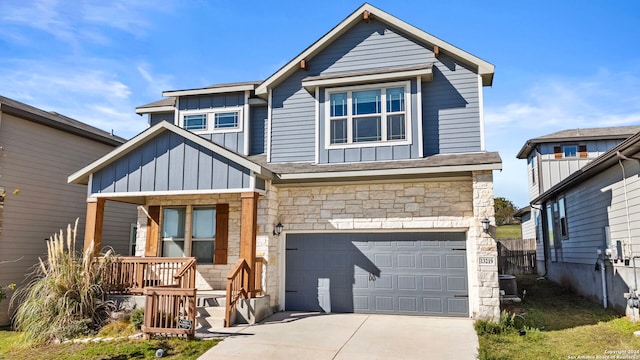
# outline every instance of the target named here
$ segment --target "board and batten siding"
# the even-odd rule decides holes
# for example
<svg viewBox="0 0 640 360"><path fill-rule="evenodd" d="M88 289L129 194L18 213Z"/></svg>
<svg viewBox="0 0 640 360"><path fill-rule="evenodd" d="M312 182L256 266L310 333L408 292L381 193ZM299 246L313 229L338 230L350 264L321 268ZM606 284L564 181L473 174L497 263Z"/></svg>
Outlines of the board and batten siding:
<svg viewBox="0 0 640 360"><path fill-rule="evenodd" d="M250 170L177 134L166 131L156 136L108 166L94 173L92 183L92 193L115 193L161 191L206 190L215 189L235 189L248 188L250 184Z"/></svg>
<svg viewBox="0 0 640 360"><path fill-rule="evenodd" d="M479 86L477 73L443 54L436 59L431 49L381 22L373 20L369 23L359 22L309 61L309 71L298 70L273 89L271 127L271 162L315 161L314 144L319 147L319 162L325 163L419 158L419 153L417 137L410 145L371 147L364 146L358 149L326 150L322 122L319 127L322 133L318 142L315 137L315 94L311 94L301 87L302 79L309 76L324 75L334 73L428 64L434 64L432 81L422 81L422 100L424 155L476 151L481 151L481 135L479 111ZM417 113L417 99L412 95L412 113ZM418 135L417 124L413 124L412 134ZM415 77L412 82L412 94L416 94ZM324 108L321 101L320 113L324 118ZM320 101L324 100L323 90Z"/></svg>
<svg viewBox="0 0 640 360"><path fill-rule="evenodd" d="M598 141L573 142L563 143L557 143L543 144L539 145L540 156L538 155L540 160L541 180L541 192L547 191L547 190L587 164L592 160L598 157L619 144L622 140L602 140ZM573 157L575 158L562 158L556 159L554 153L554 146L571 145L576 145L578 144L587 146L587 158Z"/></svg>
<svg viewBox="0 0 640 360"><path fill-rule="evenodd" d="M562 261L570 263L595 264L597 258L596 249L602 249L605 245L605 226L609 227L612 241L620 240L626 242L628 238L625 193L622 178L622 170L617 164L565 192L566 209L569 239L560 240L562 245ZM627 194L629 205L632 244L634 249L638 249L640 244L640 217L640 182L637 175L640 170L636 161L624 161L627 178Z"/></svg>
<svg viewBox="0 0 640 360"><path fill-rule="evenodd" d="M149 126L153 126L163 121L166 121L172 124L174 124L175 120L175 113L173 112L169 112L165 113L153 113L149 114Z"/></svg>
<svg viewBox="0 0 640 360"><path fill-rule="evenodd" d="M245 101L245 97L244 93L238 92L236 93L192 96L183 96L178 99L178 110L181 111L203 110L203 112L215 109L226 108L235 108L244 106ZM244 131L247 130L243 128L243 131L217 133L199 134L201 136L219 145L238 153L244 153ZM243 119L238 120L243 122Z"/></svg>
<svg viewBox="0 0 640 360"><path fill-rule="evenodd" d="M267 107L263 106L252 106L250 109L250 128L249 132L250 136L250 151L249 155L255 155L264 154L266 150L267 119L268 113Z"/></svg>
<svg viewBox="0 0 640 360"><path fill-rule="evenodd" d="M78 220L77 248L82 250L86 210L87 186L66 183L68 176L113 149L113 147L3 113L0 122L0 143L2 147L0 159L0 187L4 187L7 192L3 211L2 228L0 232L0 261L9 261L1 265L0 284L4 285L12 283L21 284L34 265L38 263L38 257L43 257L47 254L45 239ZM113 246L119 252L127 255L131 224L136 222L136 207L129 204L108 202L105 209L103 246ZM8 300L0 303L0 325L8 323L7 312Z"/></svg>

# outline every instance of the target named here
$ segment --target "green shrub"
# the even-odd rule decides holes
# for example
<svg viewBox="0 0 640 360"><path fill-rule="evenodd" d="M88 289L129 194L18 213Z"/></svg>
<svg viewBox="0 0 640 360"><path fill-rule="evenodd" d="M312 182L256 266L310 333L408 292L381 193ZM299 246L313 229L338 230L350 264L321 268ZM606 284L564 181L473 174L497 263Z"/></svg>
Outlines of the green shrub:
<svg viewBox="0 0 640 360"><path fill-rule="evenodd" d="M131 324L136 328L134 329L140 330L144 322L144 308L136 308L131 312L130 316L130 320Z"/></svg>
<svg viewBox="0 0 640 360"><path fill-rule="evenodd" d="M113 257L110 250L99 259L93 252L93 243L82 253L75 252L77 225L77 221L72 231L70 224L67 229L66 241L62 230L47 242L47 260L40 259L39 266L35 268L32 280L24 287L17 290L10 303L17 306L14 321L16 329L25 333L25 342L41 343L70 336L88 335L97 330L108 321L110 312L114 307L112 302L104 300L103 277Z"/></svg>

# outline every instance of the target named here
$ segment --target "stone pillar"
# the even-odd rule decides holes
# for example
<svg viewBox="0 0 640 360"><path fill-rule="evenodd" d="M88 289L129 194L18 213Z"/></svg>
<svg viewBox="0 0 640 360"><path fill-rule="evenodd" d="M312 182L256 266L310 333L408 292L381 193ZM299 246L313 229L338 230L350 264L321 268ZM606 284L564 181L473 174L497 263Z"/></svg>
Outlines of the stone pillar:
<svg viewBox="0 0 640 360"><path fill-rule="evenodd" d="M474 216L469 228L469 238L476 241L469 254L469 263L477 272L477 278L475 282L478 303L475 309L471 309L474 318L482 319L499 320L500 312L497 258L497 248L495 238L495 219L493 193L493 171L475 171L473 175L473 212ZM483 232L482 221L485 217L489 219L491 225L488 233Z"/></svg>

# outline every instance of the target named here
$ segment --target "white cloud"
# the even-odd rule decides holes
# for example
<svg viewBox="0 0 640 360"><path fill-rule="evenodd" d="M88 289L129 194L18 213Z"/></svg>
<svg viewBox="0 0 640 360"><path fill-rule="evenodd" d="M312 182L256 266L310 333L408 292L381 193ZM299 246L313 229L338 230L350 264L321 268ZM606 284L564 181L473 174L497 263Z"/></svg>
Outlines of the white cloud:
<svg viewBox="0 0 640 360"><path fill-rule="evenodd" d="M131 97L132 92L128 85L119 80L113 73L91 68L80 68L66 64L54 63L11 62L9 66L0 61L0 67L5 68L0 74L0 83L4 84L3 89L3 94L14 99L48 111L54 111L108 131L114 130L117 135L127 138L138 133L145 128L146 124L145 120L135 114L135 106ZM105 64L101 62L101 67L106 68Z"/></svg>
<svg viewBox="0 0 640 360"><path fill-rule="evenodd" d="M563 77L543 78L525 89L522 94L510 94L509 99L520 98L512 102L488 99L485 109L485 121L486 141L488 150L498 150L503 160L503 171L495 173L494 191L497 196L507 197L519 206L525 206L529 202L527 185L526 160L515 159L517 153L527 140L565 129L636 125L640 125L640 77L628 72L611 72L605 69L600 69L593 75L581 78L569 78Z"/></svg>
<svg viewBox="0 0 640 360"><path fill-rule="evenodd" d="M28 0L20 2L0 2L0 33L9 34L20 32L20 28L31 28L50 34L60 41L68 44L77 49L85 43L104 45L110 43L110 37L106 34L109 29L114 29L140 37L146 37L153 25L149 19L148 13L157 12L169 12L173 6L173 1L138 1L114 0L103 2L88 0L67 1L49 0ZM10 40L24 43L27 38L11 35Z"/></svg>
<svg viewBox="0 0 640 360"><path fill-rule="evenodd" d="M156 97L160 97L163 91L165 91L173 89L172 83L173 77L169 75L158 74L154 74L151 69L150 65L146 63L141 63L137 65L136 69L142 78L146 81L147 85L146 92L151 96Z"/></svg>

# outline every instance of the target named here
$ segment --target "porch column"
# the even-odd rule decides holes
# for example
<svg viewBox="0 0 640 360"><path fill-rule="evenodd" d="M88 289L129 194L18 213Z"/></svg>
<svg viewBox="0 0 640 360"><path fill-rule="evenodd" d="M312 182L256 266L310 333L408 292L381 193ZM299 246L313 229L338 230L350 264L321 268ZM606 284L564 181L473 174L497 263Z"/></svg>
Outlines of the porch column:
<svg viewBox="0 0 640 360"><path fill-rule="evenodd" d="M89 247L92 241L94 242L94 254L99 254L102 247L102 236L104 213L104 208L106 200L102 198L89 197L91 198L87 198L87 206L86 219L84 243L84 250L86 251Z"/></svg>
<svg viewBox="0 0 640 360"><path fill-rule="evenodd" d="M240 243L240 258L244 259L250 267L248 283L248 291L251 297L255 297L255 271L256 249L257 217L257 207L259 194L255 192L246 192L241 194L241 220Z"/></svg>

